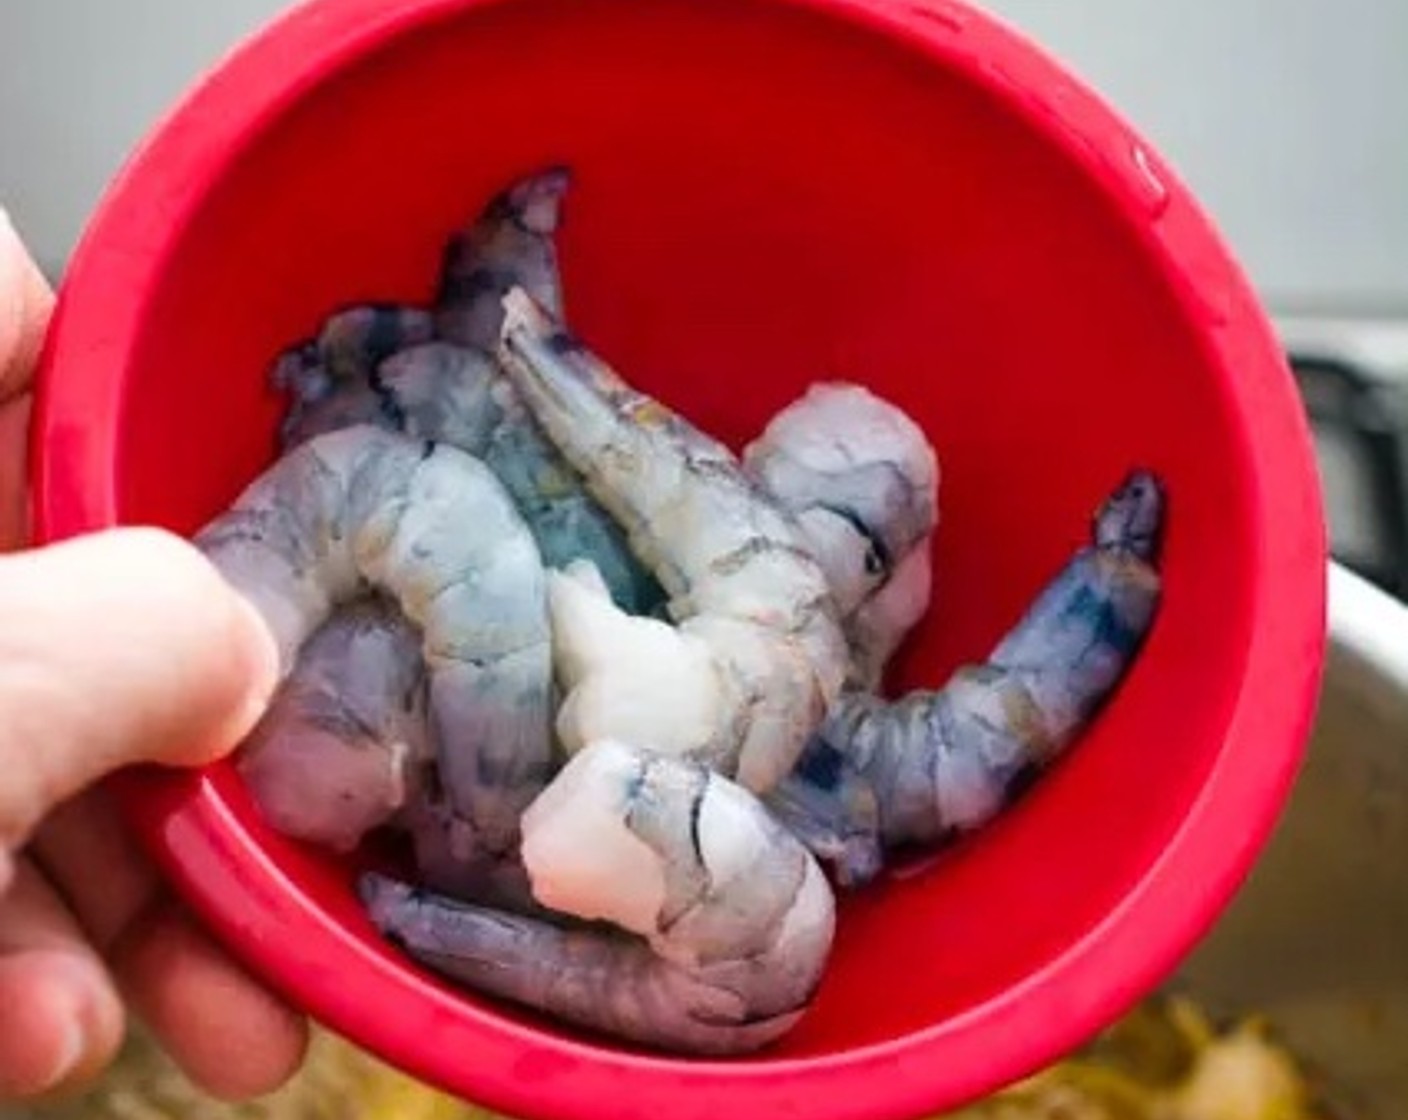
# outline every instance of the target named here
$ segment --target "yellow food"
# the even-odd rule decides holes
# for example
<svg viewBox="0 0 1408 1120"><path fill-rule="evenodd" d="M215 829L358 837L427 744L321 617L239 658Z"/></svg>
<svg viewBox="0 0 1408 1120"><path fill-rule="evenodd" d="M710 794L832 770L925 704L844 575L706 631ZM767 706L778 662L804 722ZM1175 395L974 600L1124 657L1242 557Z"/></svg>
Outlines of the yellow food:
<svg viewBox="0 0 1408 1120"><path fill-rule="evenodd" d="M1265 1024L1252 1018L1220 1034L1197 1006L1183 999L1151 1001L1112 1029L1086 1051L984 1101L950 1115L946 1120L1323 1120L1307 1080L1289 1054L1272 1040Z"/></svg>
<svg viewBox="0 0 1408 1120"><path fill-rule="evenodd" d="M1323 1120L1308 1081L1291 1056L1273 1041L1265 1024L1253 1018L1220 1033L1197 1005L1183 999L1159 999L1145 1004L1077 1056L941 1120ZM217 1120L496 1120L494 1114L463 1104L414 1082L331 1035L317 1034L306 1067L284 1091L258 1102L237 1106L216 1104L199 1095L144 1036L134 1034L120 1062L102 1083L84 1096L19 1113L0 1112L0 1120Z"/></svg>

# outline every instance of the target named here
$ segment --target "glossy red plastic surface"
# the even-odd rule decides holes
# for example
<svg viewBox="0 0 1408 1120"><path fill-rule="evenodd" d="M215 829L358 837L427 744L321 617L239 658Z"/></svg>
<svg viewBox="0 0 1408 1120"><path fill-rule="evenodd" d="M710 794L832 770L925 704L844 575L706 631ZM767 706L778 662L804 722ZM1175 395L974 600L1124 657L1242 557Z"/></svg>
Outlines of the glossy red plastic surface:
<svg viewBox="0 0 1408 1120"><path fill-rule="evenodd" d="M1026 42L960 4L847 0L320 0L289 15L226 62L166 123L112 188L65 282L36 415L37 521L47 539L130 521L195 530L271 460L279 402L264 383L270 357L346 300L429 298L443 239L505 181L547 161L568 161L578 174L563 240L571 317L588 340L631 378L730 440L742 441L813 378L861 379L917 416L940 449L945 470L936 606L894 683L938 684L961 659L980 657L1084 535L1094 503L1136 462L1163 472L1171 494L1165 610L1127 685L1076 752L994 828L940 860L845 904L833 963L814 1010L778 1050L741 1062L699 1062L628 1051L445 988L375 938L349 893L350 868L285 843L261 826L232 771L133 775L121 784L128 813L191 903L254 968L322 1020L419 1076L515 1115L589 1120L898 1118L938 1110L994 1088L1073 1047L1163 978L1221 910L1258 852L1295 774L1317 690L1324 633L1324 527L1309 435L1275 340L1237 267L1165 164L1097 100Z"/></svg>

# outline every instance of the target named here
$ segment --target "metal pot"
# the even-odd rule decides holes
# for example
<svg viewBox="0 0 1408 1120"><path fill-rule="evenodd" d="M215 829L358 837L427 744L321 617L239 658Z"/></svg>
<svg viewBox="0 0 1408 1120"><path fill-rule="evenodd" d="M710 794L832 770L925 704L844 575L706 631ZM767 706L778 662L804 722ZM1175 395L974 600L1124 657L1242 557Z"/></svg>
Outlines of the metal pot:
<svg viewBox="0 0 1408 1120"><path fill-rule="evenodd" d="M1293 800L1274 839L1240 895L1182 971L1180 985L1215 1011L1234 1015L1264 1011L1289 1046L1325 1083L1327 1100L1344 1120L1401 1120L1408 1115L1408 608L1335 565L1330 572L1331 651L1315 736Z"/></svg>

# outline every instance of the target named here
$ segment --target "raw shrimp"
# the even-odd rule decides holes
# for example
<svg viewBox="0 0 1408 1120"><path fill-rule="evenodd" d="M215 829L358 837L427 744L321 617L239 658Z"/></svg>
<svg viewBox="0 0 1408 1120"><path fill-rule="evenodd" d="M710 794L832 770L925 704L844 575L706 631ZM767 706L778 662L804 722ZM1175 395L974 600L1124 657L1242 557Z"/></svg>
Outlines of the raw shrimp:
<svg viewBox="0 0 1408 1120"><path fill-rule="evenodd" d="M753 1051L779 1038L802 1017L820 982L834 934L835 908L831 890L816 860L747 791L700 764L604 741L575 756L524 818L523 856L539 900L585 922L608 921L618 928L544 922L453 902L374 875L364 879L361 891L375 925L425 965L472 987L583 1026L657 1048L716 1055Z"/></svg>
<svg viewBox="0 0 1408 1120"><path fill-rule="evenodd" d="M449 248L437 314L383 304L352 308L330 318L317 341L288 351L275 370L274 383L293 398L281 432L285 452L329 432L363 423L452 445L484 459L516 501L548 564L558 565L584 554L597 563L624 609L646 613L661 609L666 595L631 555L622 530L590 499L573 471L536 427L485 351L496 344L502 319L502 290L521 282L555 307L561 305L552 239L568 177L562 171L551 170L525 179L497 197ZM341 684L337 665L321 657L312 691L337 695L358 690L362 727L347 726L343 757L384 759L396 747L390 739L368 756L367 730L394 726L397 697L383 689L362 689L362 681L399 679L408 671L395 644L363 645ZM441 889L459 888L482 877L482 869L462 861L476 844L452 809L420 785L410 792L416 801L396 821L413 834L423 877ZM303 819L321 821L310 837L288 814L296 801L276 789L278 771L265 763L255 794L304 839L328 835L326 821L363 821L351 814L346 799L383 803L387 790L383 771L359 772L366 788L331 788L323 798L300 784L296 808ZM265 760L304 757L310 740L333 752L339 732L324 720L304 727L305 706L285 704L259 744ZM291 695L303 695L301 662L284 690ZM464 345L432 340L438 327Z"/></svg>
<svg viewBox="0 0 1408 1120"><path fill-rule="evenodd" d="M1165 502L1161 484L1150 472L1135 471L1105 503L1094 519L1091 544L1078 552L983 664L962 669L939 692L917 692L891 703L862 691L846 694L806 750L796 769L768 798L769 806L847 886L858 886L878 875L888 853L910 846L930 846L988 823L1024 786L1027 779L1062 753L1117 687L1139 651L1157 612L1162 583L1156 568Z"/></svg>
<svg viewBox="0 0 1408 1120"><path fill-rule="evenodd" d="M493 198L467 228L450 240L444 252L437 305L433 312L387 304L353 307L330 318L317 341L292 348L277 361L272 377L274 386L294 399L281 431L285 450L323 432L366 422L401 431L405 421L380 384L379 368L385 360L402 351L438 339L491 354L497 344L502 322L502 297L511 287L520 283L548 307L562 308L554 234L560 222L562 202L571 182L566 169L551 168L521 180Z"/></svg>
<svg viewBox="0 0 1408 1120"><path fill-rule="evenodd" d="M742 460L748 473L794 517L825 576L844 623L852 654L852 684L873 690L902 640L928 609L931 595L931 546L938 519L939 465L934 451L920 428L901 410L859 385L820 382L773 418L762 435L745 449Z"/></svg>
<svg viewBox="0 0 1408 1120"><path fill-rule="evenodd" d="M564 169L549 169L521 181L492 200L468 231L453 240L447 255L436 319L442 340L388 349L376 366L358 368L310 403L296 406L285 430L285 447L351 424L369 423L416 437L447 442L484 459L508 489L537 540L547 567L558 568L582 556L596 563L621 608L637 615L662 612L666 594L632 555L623 532L586 491L578 475L539 429L491 358L503 323L502 296L511 287L519 283L555 309L562 305L554 239L570 178ZM352 337L354 332L345 326L339 336Z"/></svg>
<svg viewBox="0 0 1408 1120"><path fill-rule="evenodd" d="M518 288L507 297L499 362L544 430L586 481L589 490L626 530L634 551L672 597L668 607L679 628L651 619L632 619L601 598L591 581L556 572L550 577L557 672L567 694L558 719L558 733L569 751L606 738L641 744L706 762L755 792L768 790L787 772L841 690L850 661L830 591L795 522L750 482L729 450L628 385L569 336L528 294ZM643 685L616 662L621 638L633 629L659 648L652 675L659 688L648 707L637 702ZM714 713L704 725L669 718L676 707Z"/></svg>
<svg viewBox="0 0 1408 1120"><path fill-rule="evenodd" d="M271 378L274 387L292 398L292 404L280 428L281 442L285 449L305 440L308 429L328 430L363 423L378 423L383 417L389 405L376 390L376 370L384 360L404 349L430 341L434 335L434 320L429 311L389 304L371 304L351 307L328 318L317 340L286 351L276 363Z"/></svg>
<svg viewBox="0 0 1408 1120"><path fill-rule="evenodd" d="M528 875L517 852L506 852L501 858L485 861L481 857L481 846L472 827L455 812L438 780L438 773L432 765L423 772L423 779L406 807L387 823L411 839L417 884L423 888L450 897L468 900L520 914L549 917L551 913L534 900Z"/></svg>
<svg viewBox="0 0 1408 1120"><path fill-rule="evenodd" d="M344 852L353 850L368 832L390 821L416 793L431 752L427 727L425 662L420 654L421 635L392 603L371 595L337 611L300 649L295 670L285 681L265 715L244 746L236 764L267 822L286 836Z"/></svg>
<svg viewBox="0 0 1408 1120"><path fill-rule="evenodd" d="M265 618L276 637L286 672L293 668L301 646L334 611L372 587L385 591L421 630L429 680L429 707L439 773L448 803L465 829L467 856L476 862L499 860L515 851L521 813L549 778L552 762L551 715L551 642L542 563L535 543L502 486L479 460L446 444L422 443L370 427L356 427L320 436L282 458L199 536L197 541L235 587L246 595Z"/></svg>
<svg viewBox="0 0 1408 1120"><path fill-rule="evenodd" d="M321 412L309 415L299 434L304 439L342 426L349 410L354 417L369 411L378 425L413 437L447 442L483 459L508 490L538 543L546 566L559 569L580 558L590 559L602 573L618 606L634 615L662 612L666 597L658 583L632 555L624 532L587 492L579 476L537 426L514 389L486 354L460 346L438 342L411 348L387 360L378 371L376 397L387 406L356 410L357 389L352 387L323 401Z"/></svg>
<svg viewBox="0 0 1408 1120"><path fill-rule="evenodd" d="M937 519L937 465L923 434L899 410L856 385L818 385L780 413L745 453L745 463L759 483L794 513L852 629L853 660L870 654L880 666L908 627L891 626L882 645L869 644L855 622L887 597L918 553L927 577L929 538ZM587 495L578 475L561 458L525 412L515 392L482 354L437 343L416 347L387 360L380 373L382 391L411 435L440 438L482 456L514 497L536 537L546 564L583 575L573 557L587 556L606 578L607 593L623 610L642 615L659 606L664 594L630 555L618 528ZM414 835L421 880L435 890L460 897L476 879L457 860L451 814L446 807L422 803L400 818ZM623 638L616 671L630 671L641 704L654 710L655 644ZM318 801L317 789L300 787L285 800L304 814L332 812ZM382 691L358 687L364 726L385 725L374 713ZM706 703L692 712L673 706L666 714L669 721L712 719ZM908 592L906 623L924 610L928 595ZM335 730L322 723L309 731L332 750ZM277 725L297 744L298 723L289 712ZM336 696L336 666L328 665L320 687ZM366 798L380 799L379 774L367 774ZM362 748L366 740L349 726L350 746ZM259 791L277 800L276 784L267 780ZM388 662L384 673L393 680L404 669ZM598 623L609 625L615 616L609 611ZM522 892L516 892L515 908L522 909ZM389 645L383 651L388 660L397 655ZM363 659L379 651L364 647Z"/></svg>
<svg viewBox="0 0 1408 1120"><path fill-rule="evenodd" d="M439 337L459 345L492 352L498 344L502 321L502 299L513 288L520 285L556 316L564 313L555 236L561 223L563 200L572 183L569 169L554 166L523 179L495 197L469 228L451 240L445 253L436 316Z"/></svg>

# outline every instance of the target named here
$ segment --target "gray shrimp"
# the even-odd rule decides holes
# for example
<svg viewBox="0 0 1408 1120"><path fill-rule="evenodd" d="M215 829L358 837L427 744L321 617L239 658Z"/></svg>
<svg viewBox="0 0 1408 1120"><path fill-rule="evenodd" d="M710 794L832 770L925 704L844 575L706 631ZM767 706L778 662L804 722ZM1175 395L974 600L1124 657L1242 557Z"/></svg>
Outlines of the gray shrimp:
<svg viewBox="0 0 1408 1120"><path fill-rule="evenodd" d="M289 351L276 369L275 383L293 399L280 434L285 452L327 433L362 424L449 444L482 458L511 494L549 566L563 565L579 555L590 556L604 573L623 609L647 614L662 609L665 593L633 558L623 533L589 496L570 467L537 428L485 350L496 344L502 321L502 288L521 282L554 306L562 306L552 239L568 179L563 171L552 169L521 181L494 199L448 250L436 314L382 304L348 309L329 320L317 342ZM424 784L411 793L418 800L394 822L412 833L424 877L439 889L458 890L483 878L482 869L461 861L474 845L449 805L431 802ZM370 659L380 653L382 675L393 681L405 672L396 649L362 648L363 668L349 670L348 688L376 674ZM270 736L297 743L313 734L330 750L327 727L302 728L296 709L286 707L279 721L268 728ZM396 696L372 690L364 692L360 707L367 726L391 726ZM380 798L379 775L367 774L362 798ZM348 814L334 805L308 805L304 813ZM267 780L259 786L259 796L282 802ZM349 727L348 749L362 747L362 737ZM278 743L264 742L263 753L279 757ZM286 689L298 692L299 665ZM325 668L335 692L336 666ZM377 699L389 706L382 713L371 710ZM457 342L431 340L436 333ZM493 897L516 897L509 889Z"/></svg>
<svg viewBox="0 0 1408 1120"><path fill-rule="evenodd" d="M744 464L756 482L792 512L827 577L851 638L853 666L879 672L905 633L927 608L930 539L937 523L937 459L922 432L901 411L862 387L842 383L816 385L776 416L744 453ZM514 390L481 353L435 342L389 358L381 370L381 385L414 436L436 436L483 457L517 501L549 567L569 569L578 553L594 560L616 605L633 614L651 614L664 595L630 554L617 528L586 494L579 477L558 455L525 412ZM446 809L422 804L413 829L423 882L442 893L462 895L465 881ZM639 650L643 664L632 676L639 685L650 681L656 657L653 646L624 641L618 667ZM671 723L689 717L678 705L659 708ZM920 586L905 579L916 557L922 558ZM884 610L886 602L900 603L901 610ZM651 742L653 727L639 730ZM610 536L601 542L604 521Z"/></svg>
<svg viewBox="0 0 1408 1120"><path fill-rule="evenodd" d="M635 614L661 614L667 596L632 554L622 530L588 493L576 473L544 435L492 359L503 324L503 295L518 284L558 310L563 305L554 239L570 177L566 170L554 167L523 179L493 199L467 231L453 239L448 249L434 321L440 340L427 341L424 322L414 320L417 342L391 347L394 338L407 339L409 323L366 319L346 322L333 337L344 340L342 354L368 355L367 337L381 341L376 363L358 365L346 359L332 367L347 372L312 401L296 403L283 431L286 448L328 431L365 422L420 438L447 442L484 459L508 489L537 539L547 567L559 568L582 556L594 560L621 608Z"/></svg>
<svg viewBox="0 0 1408 1120"><path fill-rule="evenodd" d="M589 558L602 573L619 608L633 614L652 615L663 612L667 594L633 555L623 530L589 494L579 476L538 427L514 389L487 354L454 344L435 342L408 349L387 360L378 370L376 420L379 425L418 438L447 442L483 459L505 486L536 539L548 568L563 568L579 558ZM323 401L326 429L321 423L305 425L301 434L305 437L342 426L344 416L334 407L356 400L359 390L350 388Z"/></svg>
<svg viewBox="0 0 1408 1120"><path fill-rule="evenodd" d="M280 429L280 442L285 450L306 440L309 435L338 428L395 419L387 415L390 405L376 390L376 371L383 361L402 350L428 342L434 337L435 320L429 311L390 304L370 304L350 307L329 317L316 341L291 348L278 358L271 375L272 385L292 400Z"/></svg>
<svg viewBox="0 0 1408 1120"><path fill-rule="evenodd" d="M420 652L422 637L395 606L379 596L369 596L341 608L302 645L294 671L284 682L261 721L244 744L235 764L268 824L288 837L345 853L355 849L367 833L390 822L417 795L423 767L431 760L426 707L426 670Z"/></svg>
<svg viewBox="0 0 1408 1120"><path fill-rule="evenodd" d="M422 964L458 982L585 1027L651 1047L697 1054L728 1055L760 1049L789 1031L806 1011L820 982L834 937L835 899L817 861L747 791L702 765L605 741L575 756L523 819L523 853L538 900L581 923L552 922L454 902L376 875L363 878L361 894L375 925ZM583 923L610 922L615 930Z"/></svg>
<svg viewBox="0 0 1408 1120"><path fill-rule="evenodd" d="M918 691L892 703L858 690L845 695L807 746L795 771L767 798L770 809L829 867L842 886L862 886L882 871L887 855L910 847L931 847L985 825L1024 789L1029 780L1066 750L1124 678L1156 617L1163 583L1156 567L1165 507L1163 488L1153 473L1135 470L1095 514L1091 543L1077 553L982 665L961 668L939 692Z"/></svg>
<svg viewBox="0 0 1408 1120"><path fill-rule="evenodd" d="M335 611L373 588L387 593L420 632L428 676L430 724L440 778L455 816L468 826L477 860L497 861L515 852L521 813L547 782L552 767L550 634L543 566L535 543L503 487L482 462L447 444L423 443L364 425L311 439L278 461L198 536L197 543L265 618L277 640L285 673L294 670L300 648Z"/></svg>
<svg viewBox="0 0 1408 1120"><path fill-rule="evenodd" d="M921 429L898 408L861 386L842 382L817 384L772 419L761 436L745 448L742 463L752 478L792 514L823 571L842 618L851 650L853 686L875 690L892 655L928 609L931 595L931 548L938 521L939 466L937 456Z"/></svg>
<svg viewBox="0 0 1408 1120"><path fill-rule="evenodd" d="M788 772L841 690L850 666L846 643L826 579L792 518L749 480L732 452L653 400L629 388L613 371L583 348L525 292L517 288L506 297L500 364L547 435L582 476L590 492L625 529L633 549L672 597L668 608L677 628L653 619L633 619L601 600L591 578L553 572L550 584L558 674L567 695L558 717L558 734L569 751L605 738L650 744L658 749L707 762L755 792L768 790ZM623 643L633 631L659 654L650 658L651 688L643 703L642 658L620 661ZM713 714L705 721L669 720L675 705Z"/></svg>
<svg viewBox="0 0 1408 1120"><path fill-rule="evenodd" d="M410 839L417 881L422 888L449 897L468 900L516 913L556 920L556 916L535 901L526 869L516 851L486 862L481 856L482 845L473 827L455 812L438 780L438 771L432 766L423 770L420 784L404 806L387 824Z"/></svg>
<svg viewBox="0 0 1408 1120"><path fill-rule="evenodd" d="M437 301L436 321L439 338L462 346L490 352L497 347L502 323L502 299L513 287L522 287L556 315L564 314L555 236L562 221L563 201L571 185L571 173L566 167L553 167L524 178L493 198L478 219L466 230L451 240L446 249Z"/></svg>

